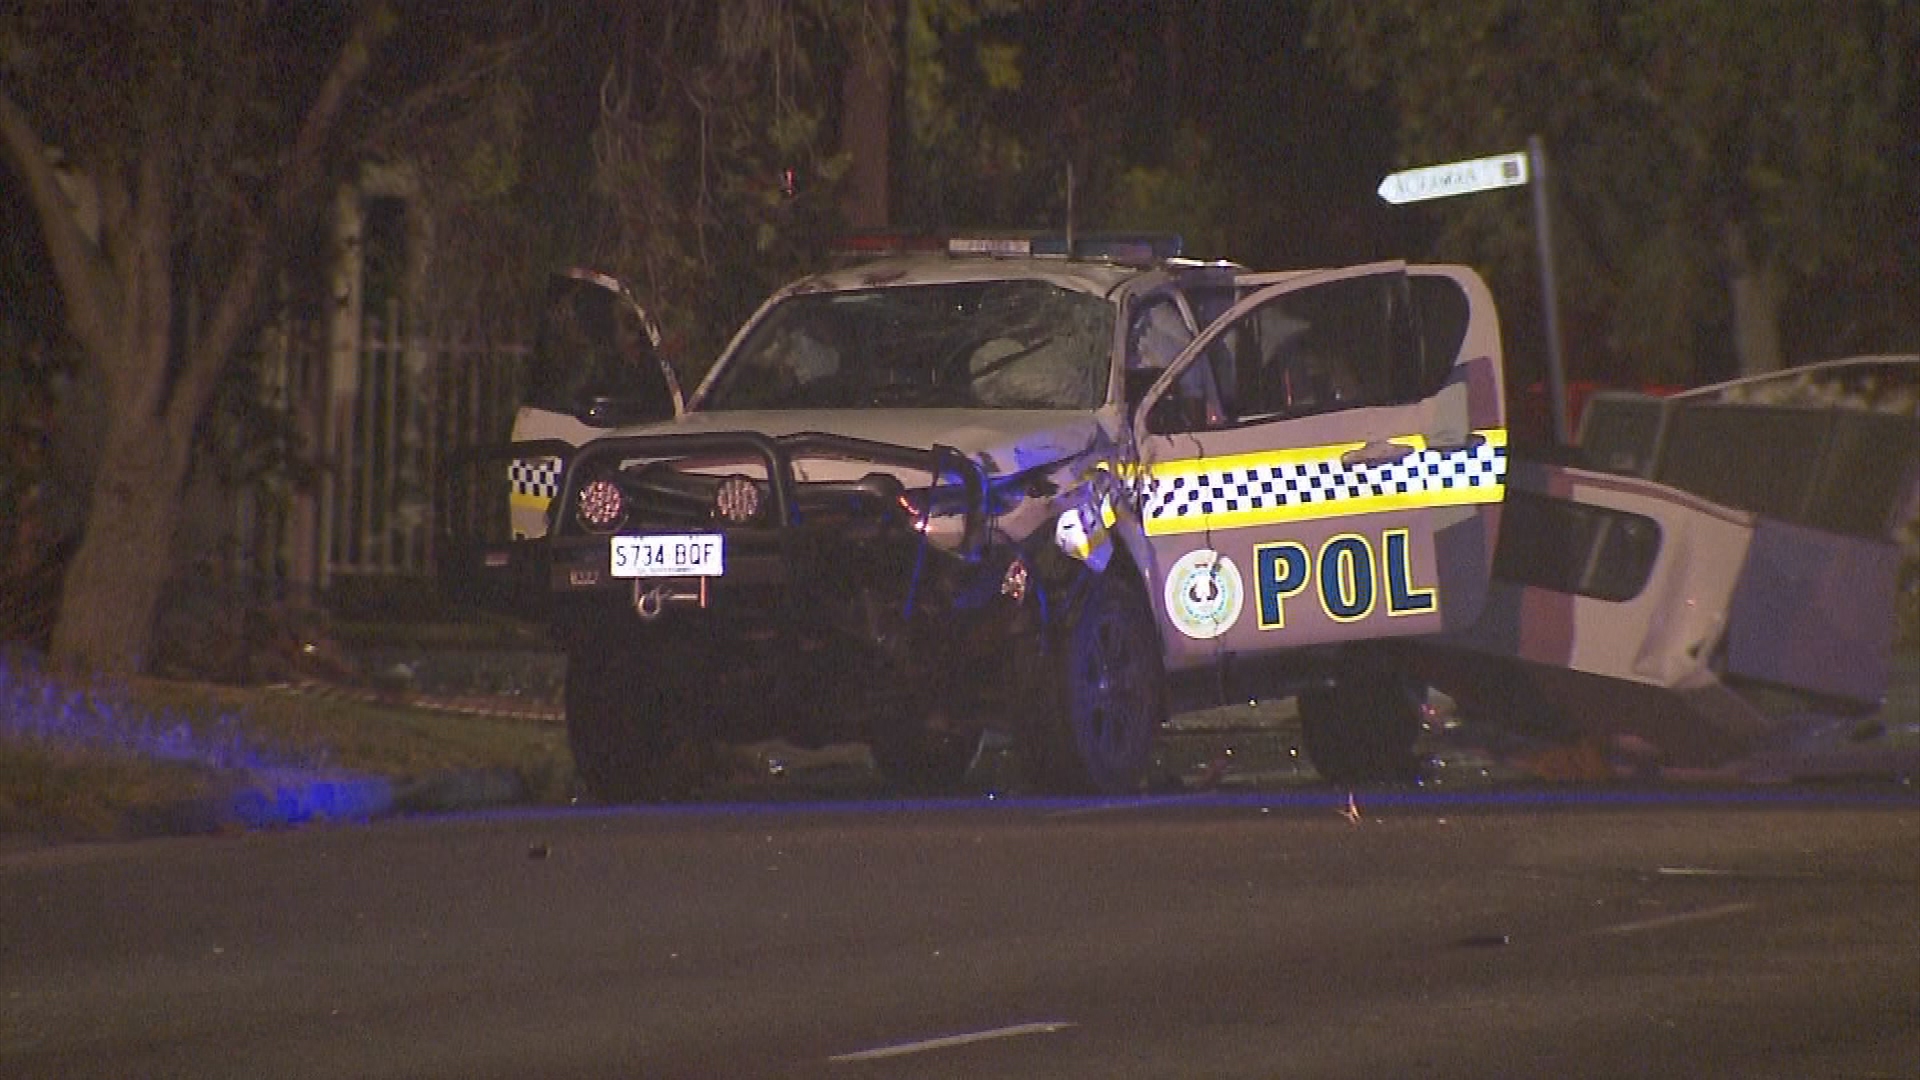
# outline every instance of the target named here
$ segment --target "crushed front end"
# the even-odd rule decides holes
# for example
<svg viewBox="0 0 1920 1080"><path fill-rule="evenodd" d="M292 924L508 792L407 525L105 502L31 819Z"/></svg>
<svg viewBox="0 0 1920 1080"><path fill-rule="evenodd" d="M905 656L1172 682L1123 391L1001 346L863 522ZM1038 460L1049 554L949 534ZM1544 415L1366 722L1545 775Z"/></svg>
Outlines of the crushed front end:
<svg viewBox="0 0 1920 1080"><path fill-rule="evenodd" d="M980 464L950 447L923 449L814 432L775 437L749 431L608 436L575 448L553 443L513 444L469 454L453 496L498 506L481 480L522 477L535 466L551 479L541 527L490 540L453 539L448 563L459 568L454 587L466 596L545 617L569 653L611 649L631 664L698 688L696 725L717 737L744 738L775 734L807 742L870 738L872 724L940 713L934 722L979 726L1020 706L1020 678L980 679L981 670L1018 671L1023 656L1040 654L1044 625L1031 550L1000 531L994 520L1006 498ZM814 464L803 481L795 458Z"/></svg>

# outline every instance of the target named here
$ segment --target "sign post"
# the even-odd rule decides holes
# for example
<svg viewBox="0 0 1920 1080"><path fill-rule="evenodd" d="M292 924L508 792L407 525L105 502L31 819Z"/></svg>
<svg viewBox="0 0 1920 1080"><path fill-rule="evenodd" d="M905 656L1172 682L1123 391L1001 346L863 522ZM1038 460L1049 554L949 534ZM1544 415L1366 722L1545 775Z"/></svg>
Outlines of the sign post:
<svg viewBox="0 0 1920 1080"><path fill-rule="evenodd" d="M1527 150L1406 170L1389 174L1381 183L1376 193L1389 204L1398 205L1519 186L1532 186L1535 231L1541 272L1548 351L1547 389L1555 444L1566 445L1571 441L1567 409L1565 370L1559 323L1547 183L1547 163L1542 139L1536 135L1528 139Z"/></svg>
<svg viewBox="0 0 1920 1080"><path fill-rule="evenodd" d="M1566 446L1571 442L1564 359L1563 355L1548 197L1548 168L1542 137L1535 135L1529 137L1527 154L1532 163L1535 176L1532 195L1535 229L1542 284L1544 321L1548 347L1547 387L1550 398L1554 440L1556 445Z"/></svg>

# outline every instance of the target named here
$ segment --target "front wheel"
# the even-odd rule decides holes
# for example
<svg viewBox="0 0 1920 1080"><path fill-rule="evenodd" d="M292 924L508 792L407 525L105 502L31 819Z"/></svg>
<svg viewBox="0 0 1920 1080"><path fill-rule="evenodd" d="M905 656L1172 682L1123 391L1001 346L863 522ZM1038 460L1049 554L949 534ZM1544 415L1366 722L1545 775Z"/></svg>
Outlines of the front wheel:
<svg viewBox="0 0 1920 1080"><path fill-rule="evenodd" d="M1111 572L1095 576L1060 636L1050 674L1054 687L1052 715L1042 717L1038 777L1045 786L1061 791L1118 794L1139 790L1150 765L1154 736L1167 715L1164 667L1150 612L1140 592Z"/></svg>
<svg viewBox="0 0 1920 1080"><path fill-rule="evenodd" d="M576 774L589 794L605 802L628 802L665 796L666 762L678 745L685 704L671 686L651 679L638 659L604 643L582 644L569 649L565 685L566 726Z"/></svg>
<svg viewBox="0 0 1920 1080"><path fill-rule="evenodd" d="M1387 664L1357 663L1346 666L1333 686L1303 693L1298 698L1304 748L1314 769L1329 783L1341 786L1411 786L1420 782L1425 764L1415 747L1423 729L1424 686Z"/></svg>

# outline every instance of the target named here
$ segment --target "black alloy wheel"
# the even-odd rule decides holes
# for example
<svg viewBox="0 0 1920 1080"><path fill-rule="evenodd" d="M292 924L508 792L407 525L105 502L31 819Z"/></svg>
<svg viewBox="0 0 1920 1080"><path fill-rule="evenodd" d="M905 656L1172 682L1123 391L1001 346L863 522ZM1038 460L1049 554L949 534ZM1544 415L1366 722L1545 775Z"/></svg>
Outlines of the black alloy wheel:
<svg viewBox="0 0 1920 1080"><path fill-rule="evenodd" d="M1115 568L1093 578L1058 640L1052 673L1056 687L1054 715L1043 717L1038 780L1049 789L1077 793L1126 794L1140 790L1151 762L1153 741L1167 714L1166 682L1160 648L1145 598Z"/></svg>

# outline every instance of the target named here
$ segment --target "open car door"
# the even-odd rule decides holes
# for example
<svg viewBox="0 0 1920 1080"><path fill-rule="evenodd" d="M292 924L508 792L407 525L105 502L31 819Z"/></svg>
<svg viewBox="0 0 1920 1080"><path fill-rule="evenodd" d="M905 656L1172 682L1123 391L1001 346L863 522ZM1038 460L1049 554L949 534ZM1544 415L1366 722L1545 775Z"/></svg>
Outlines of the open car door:
<svg viewBox="0 0 1920 1080"><path fill-rule="evenodd" d="M1485 601L1507 462L1497 317L1485 285L1471 270L1391 262L1320 271L1240 276L1238 302L1196 337L1149 389L1132 419L1140 455L1139 512L1154 565L1149 574L1170 670L1191 669L1238 655L1357 640L1427 634L1472 623ZM1183 400L1183 387L1210 382L1225 408ZM1198 363L1211 367L1210 380L1182 379Z"/></svg>
<svg viewBox="0 0 1920 1080"><path fill-rule="evenodd" d="M514 442L556 440L576 446L616 426L675 418L684 412L684 397L672 367L660 353L661 330L623 282L611 276L583 269L571 269L554 275L549 284L512 433ZM515 458L510 465L512 532L517 539L544 536L547 505L558 488L561 463L557 457Z"/></svg>
<svg viewBox="0 0 1920 1080"><path fill-rule="evenodd" d="M554 274L548 288L508 443L473 447L452 456L445 466L436 559L442 589L452 599L508 614L532 618L543 608L549 590L547 556L539 541L547 535L550 505L557 495L568 456L580 445L616 427L672 419L684 413L684 398L674 372L659 351L661 335L657 325L625 285L611 276L581 268Z"/></svg>

